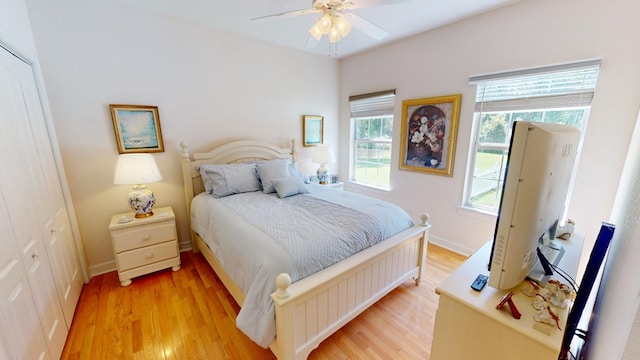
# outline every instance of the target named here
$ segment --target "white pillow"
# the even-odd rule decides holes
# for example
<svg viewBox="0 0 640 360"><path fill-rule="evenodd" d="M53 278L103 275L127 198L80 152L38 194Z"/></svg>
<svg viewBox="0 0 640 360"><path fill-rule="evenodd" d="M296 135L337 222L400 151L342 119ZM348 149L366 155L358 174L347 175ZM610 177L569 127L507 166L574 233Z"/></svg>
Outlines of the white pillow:
<svg viewBox="0 0 640 360"><path fill-rule="evenodd" d="M283 198L299 194L305 194L309 193L309 191L304 183L300 178L294 177L289 177L287 178L282 178L273 180L273 185L279 197Z"/></svg>
<svg viewBox="0 0 640 360"><path fill-rule="evenodd" d="M205 190L217 198L239 193L256 191L260 190L260 184L256 170L256 165L252 163L245 163L241 164L209 165L200 166L199 170L204 184Z"/></svg>
<svg viewBox="0 0 640 360"><path fill-rule="evenodd" d="M263 192L266 193L271 193L276 191L273 185L273 180L278 179L290 177L289 169L288 160L284 159L277 159L279 160L274 160L263 162L256 164L258 175L262 184Z"/></svg>

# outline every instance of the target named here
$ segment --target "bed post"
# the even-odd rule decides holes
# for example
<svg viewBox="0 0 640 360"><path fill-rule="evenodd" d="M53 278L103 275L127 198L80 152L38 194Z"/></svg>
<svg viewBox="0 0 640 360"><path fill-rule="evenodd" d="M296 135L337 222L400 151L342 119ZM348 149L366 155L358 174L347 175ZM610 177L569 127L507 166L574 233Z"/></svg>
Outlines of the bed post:
<svg viewBox="0 0 640 360"><path fill-rule="evenodd" d="M194 234L192 233L190 221L190 207L191 201L194 195L193 192L193 181L191 175L191 162L189 148L187 141L181 141L180 146L182 150L181 155L182 172L184 187L184 192L186 204L187 222L188 227L191 235L191 243L192 251L197 252L198 250L197 245L194 239Z"/></svg>
<svg viewBox="0 0 640 360"><path fill-rule="evenodd" d="M428 233L430 226L428 222L430 218L429 214L425 212L420 214L420 220L419 225L426 228L424 232L423 232L421 241L419 243L419 254L421 254L418 260L418 268L419 268L417 276L413 278L413 279L417 287L420 284L425 264L428 238Z"/></svg>
<svg viewBox="0 0 640 360"><path fill-rule="evenodd" d="M295 142L295 138L291 138L290 142L291 146L291 161L294 162L296 161Z"/></svg>

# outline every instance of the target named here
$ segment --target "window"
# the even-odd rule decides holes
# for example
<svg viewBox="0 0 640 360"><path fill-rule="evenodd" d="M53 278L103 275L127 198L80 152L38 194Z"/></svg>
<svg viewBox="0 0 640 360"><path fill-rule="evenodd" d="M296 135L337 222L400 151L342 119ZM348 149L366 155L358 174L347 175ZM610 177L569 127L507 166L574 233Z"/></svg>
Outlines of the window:
<svg viewBox="0 0 640 360"><path fill-rule="evenodd" d="M497 214L501 198L513 122L519 120L566 124L572 125L584 132L597 79L599 68L599 60L577 63L474 77L470 78L470 83L477 85L476 102L474 117L474 130L465 187L464 206Z"/></svg>
<svg viewBox="0 0 640 360"><path fill-rule="evenodd" d="M351 126L352 132L351 143L350 180L365 185L389 190L390 184L391 154L393 130L393 118L395 95L395 89L376 93L353 96L349 97L351 112Z"/></svg>

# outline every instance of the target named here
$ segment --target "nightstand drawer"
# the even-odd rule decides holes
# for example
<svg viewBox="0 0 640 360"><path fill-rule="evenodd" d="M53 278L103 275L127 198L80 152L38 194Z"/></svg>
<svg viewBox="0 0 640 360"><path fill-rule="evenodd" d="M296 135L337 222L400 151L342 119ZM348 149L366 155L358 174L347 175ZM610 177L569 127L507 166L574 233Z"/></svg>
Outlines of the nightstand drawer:
<svg viewBox="0 0 640 360"><path fill-rule="evenodd" d="M112 231L112 235L114 251L118 253L129 250L152 245L176 239L175 224L173 220L160 223L142 225L126 229L120 229Z"/></svg>
<svg viewBox="0 0 640 360"><path fill-rule="evenodd" d="M178 257L177 241L171 241L164 243L133 250L118 254L116 256L119 271L123 271L168 259Z"/></svg>

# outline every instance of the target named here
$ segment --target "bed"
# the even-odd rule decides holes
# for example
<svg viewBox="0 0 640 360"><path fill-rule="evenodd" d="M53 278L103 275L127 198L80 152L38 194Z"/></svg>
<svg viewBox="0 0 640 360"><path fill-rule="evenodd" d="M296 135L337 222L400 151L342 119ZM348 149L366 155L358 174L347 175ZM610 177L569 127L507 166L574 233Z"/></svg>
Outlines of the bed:
<svg viewBox="0 0 640 360"><path fill-rule="evenodd" d="M410 224L396 234L363 249L359 249L352 255L319 271L308 274L299 274L297 269L280 273L261 286L274 291L258 301L268 301L274 313L265 315L273 321L274 337L272 342L269 337L254 339L253 334L247 334L261 346L269 346L278 359L306 359L311 351L334 332L402 283L412 279L419 284L422 273L429 227L427 214L421 214L419 225ZM208 224L216 219L227 224L237 224L237 239L262 237L262 231L245 232L246 227L233 211L216 215L205 221L201 213L201 203L213 201L214 206L220 207L221 200L227 201L225 207L246 195L248 201L255 201L250 193L215 199L204 190L210 190L209 177L205 174L204 182L200 170L214 164L241 164L285 160L295 165L295 145L292 139L290 149L259 141L245 140L231 142L205 153L190 153L187 142L181 142L182 152L181 157L185 196L192 239L192 250L201 252L235 300L242 307L237 322L242 331L247 333L240 324L244 312L249 312L256 300L244 280L238 276L238 269L229 268L230 261L223 258L219 247L234 230L206 231L201 222L216 229L221 223ZM270 201L288 200L295 205L301 203L303 197L312 201L325 201L325 196L338 202L345 198L352 198L359 195L342 194L340 190L327 190L316 184L316 188L308 194L303 194L280 199L274 194L266 198ZM314 228L312 224L304 227L305 231ZM283 256L277 263L287 263ZM271 239L280 236L271 234Z"/></svg>

